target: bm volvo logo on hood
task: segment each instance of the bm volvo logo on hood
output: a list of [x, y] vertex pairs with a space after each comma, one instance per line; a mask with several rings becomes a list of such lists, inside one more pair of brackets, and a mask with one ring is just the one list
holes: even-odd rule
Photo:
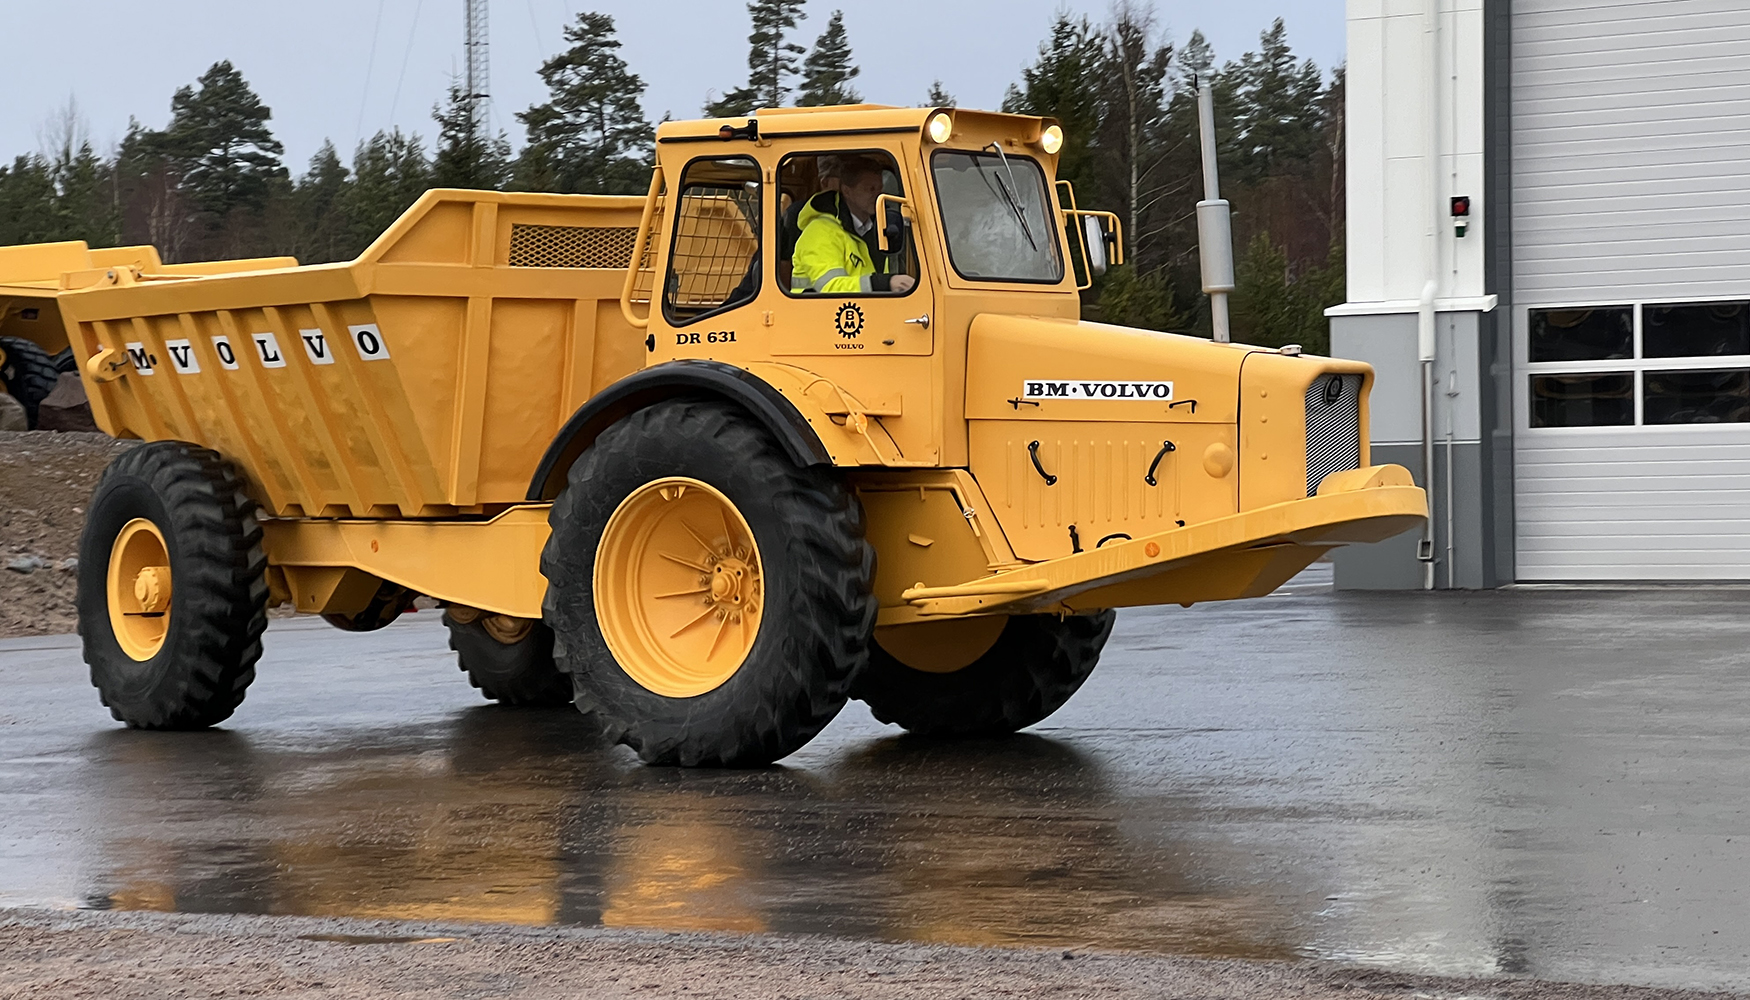
[[1050, 380], [1024, 380], [1023, 398], [1031, 400], [1055, 398], [1089, 400], [1137, 400], [1170, 401], [1174, 398], [1174, 383], [1170, 381], [1112, 381]]

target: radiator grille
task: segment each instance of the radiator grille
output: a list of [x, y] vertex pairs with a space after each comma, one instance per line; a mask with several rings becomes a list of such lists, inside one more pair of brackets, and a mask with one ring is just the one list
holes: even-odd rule
[[1360, 467], [1360, 435], [1359, 398], [1362, 385], [1362, 375], [1325, 375], [1310, 384], [1305, 396], [1306, 420], [1307, 496], [1315, 495], [1320, 482], [1331, 473]]
[[585, 227], [525, 224], [512, 224], [508, 264], [513, 267], [582, 268], [624, 269], [629, 266], [637, 233], [636, 227]]

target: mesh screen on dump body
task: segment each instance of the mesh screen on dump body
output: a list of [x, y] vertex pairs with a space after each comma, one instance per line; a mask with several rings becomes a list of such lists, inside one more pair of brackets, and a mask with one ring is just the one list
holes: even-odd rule
[[507, 265], [514, 267], [585, 268], [624, 269], [629, 266], [637, 233], [636, 227], [584, 227], [551, 225], [513, 224]]
[[1306, 391], [1306, 436], [1307, 496], [1315, 496], [1321, 481], [1331, 473], [1360, 467], [1360, 427], [1359, 398], [1363, 376], [1356, 374], [1334, 374], [1322, 376], [1313, 382]]

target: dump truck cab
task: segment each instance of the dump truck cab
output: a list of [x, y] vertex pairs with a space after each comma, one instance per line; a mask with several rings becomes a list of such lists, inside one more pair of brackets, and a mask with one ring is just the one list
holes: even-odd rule
[[1403, 468], [1370, 464], [1367, 424], [1372, 372], [1365, 364], [1081, 321], [1080, 291], [1123, 247], [1117, 217], [1076, 207], [1075, 193], [1055, 176], [1063, 130], [1049, 119], [963, 110], [856, 107], [763, 110], [745, 119], [663, 123], [645, 198], [431, 190], [354, 261], [303, 267], [291, 261], [93, 267], [62, 272], [52, 294], [100, 427], [150, 442], [117, 458], [88, 506], [77, 600], [92, 679], [118, 719], [147, 728], [196, 728], [227, 718], [251, 681], [269, 604], [289, 604], [352, 631], [383, 627], [422, 595], [439, 601], [460, 666], [485, 696], [507, 704], [574, 703], [647, 761], [688, 765], [766, 764], [803, 746], [852, 698], [914, 733], [985, 737], [1041, 722], [1071, 697], [1097, 662], [1119, 608], [1264, 596], [1335, 545], [1377, 540], [1423, 524], [1426, 499]]
[[[704, 360], [755, 373], [785, 396], [819, 439], [834, 465], [852, 469], [866, 500], [887, 485], [919, 481], [899, 470], [963, 469], [953, 514], [996, 527], [982, 552], [989, 564], [949, 569], [947, 551], [895, 545], [881, 557], [935, 581], [1056, 559], [1317, 494], [1326, 475], [1369, 467], [1366, 403], [1373, 373], [1365, 364], [1080, 321], [1082, 289], [1106, 259], [1122, 260], [1122, 233], [1115, 215], [1078, 208], [1071, 184], [1055, 177], [1063, 130], [1050, 118], [973, 111], [862, 106], [830, 109], [768, 109], [737, 120], [664, 123], [657, 132], [657, 169], [637, 245], [647, 267], [629, 274], [623, 302], [629, 321], [647, 325], [647, 368]], [[883, 193], [865, 242], [890, 272], [915, 279], [907, 290], [813, 288], [795, 276], [795, 205], [812, 205], [846, 159], [879, 166]], [[1324, 550], [1296, 549], [1261, 578], [1233, 578], [1229, 597], [1267, 592]], [[918, 603], [900, 600], [899, 570], [883, 574], [884, 624], [929, 618]], [[1134, 598], [1135, 586], [1102, 594], [1101, 600]], [[1399, 469], [1378, 482], [1409, 483]], [[1206, 579], [1193, 590], [1215, 597]]]
[[[775, 361], [829, 381], [834, 390], [880, 420], [878, 443], [848, 446], [833, 461], [845, 465], [964, 467], [971, 461], [966, 401], [968, 346], [974, 320], [981, 315], [1052, 317], [1074, 322], [1081, 314], [1077, 276], [1066, 246], [1054, 183], [1056, 148], [1043, 141], [1047, 129], [1062, 133], [1045, 118], [975, 112], [868, 107], [764, 110], [745, 120], [664, 123], [657, 132], [659, 208], [649, 227], [665, 272], [633, 296], [655, 289], [654, 299], [633, 306], [650, 325], [650, 364], [682, 359], [712, 359], [736, 365]], [[836, 165], [857, 158], [881, 169], [880, 223], [864, 242], [886, 268], [916, 280], [905, 292], [796, 288], [793, 254], [800, 232], [785, 232], [796, 211], [829, 190]]]

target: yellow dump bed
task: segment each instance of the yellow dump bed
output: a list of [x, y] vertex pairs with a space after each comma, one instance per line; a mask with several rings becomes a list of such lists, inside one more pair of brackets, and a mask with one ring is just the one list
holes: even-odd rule
[[489, 512], [523, 499], [536, 464], [564, 420], [596, 390], [641, 366], [644, 335], [626, 323], [618, 305], [644, 198], [432, 190], [354, 262], [300, 267], [292, 260], [188, 265], [110, 266], [66, 270], [58, 298], [67, 333], [86, 372], [96, 422], [115, 436], [190, 441], [220, 451], [249, 478], [268, 513], [278, 516], [426, 517]]

